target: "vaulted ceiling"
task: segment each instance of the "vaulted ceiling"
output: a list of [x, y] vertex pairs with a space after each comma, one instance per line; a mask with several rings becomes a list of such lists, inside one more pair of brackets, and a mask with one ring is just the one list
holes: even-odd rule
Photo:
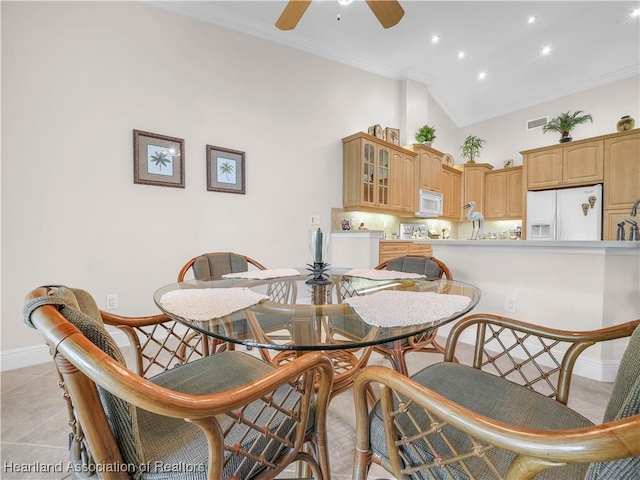
[[[365, 2], [358, 0], [344, 7], [333, 0], [314, 0], [294, 30], [282, 31], [274, 27], [287, 1], [210, 1], [150, 2], [161, 7], [286, 45], [391, 78], [414, 80], [428, 85], [430, 93], [455, 123], [461, 127], [640, 73], [640, 16], [631, 14], [640, 7], [639, 1], [433, 1], [399, 0], [406, 13], [396, 26], [384, 30]], [[548, 54], [541, 53], [547, 47]]]

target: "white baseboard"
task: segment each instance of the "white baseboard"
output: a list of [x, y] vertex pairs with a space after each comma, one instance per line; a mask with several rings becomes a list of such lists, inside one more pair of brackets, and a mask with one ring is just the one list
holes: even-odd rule
[[[41, 345], [18, 348], [0, 352], [0, 371], [4, 372], [30, 366], [51, 362], [52, 358], [47, 345], [43, 344]], [[129, 346], [129, 340], [124, 332], [118, 331], [110, 331], [111, 335], [120, 347]]]
[[[52, 360], [47, 345], [39, 345], [14, 349], [7, 351], [0, 352], [0, 371], [7, 371], [48, 362]], [[619, 362], [609, 361], [603, 362], [585, 358], [579, 358], [575, 365], [574, 370], [575, 374], [581, 376], [604, 382], [614, 382], [619, 365]], [[124, 333], [120, 331], [110, 331], [112, 336], [119, 346], [124, 347], [130, 345], [128, 339]], [[470, 330], [461, 334], [460, 341], [464, 343], [471, 345], [475, 343], [475, 330]], [[446, 336], [451, 329], [451, 325], [446, 325], [439, 328], [439, 336]]]

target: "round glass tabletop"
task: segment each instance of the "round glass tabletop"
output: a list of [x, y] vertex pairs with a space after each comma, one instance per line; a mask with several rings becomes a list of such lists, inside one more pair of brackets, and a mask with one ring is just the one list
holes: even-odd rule
[[310, 285], [306, 283], [308, 276], [304, 269], [298, 269], [299, 275], [268, 279], [232, 278], [213, 281], [190, 280], [165, 286], [155, 292], [154, 301], [166, 315], [197, 331], [220, 340], [253, 347], [281, 350], [340, 350], [384, 343], [422, 333], [459, 318], [473, 309], [480, 299], [480, 291], [475, 285], [447, 279], [432, 280], [401, 278], [373, 279], [347, 275], [343, 272], [329, 272], [327, 285]]

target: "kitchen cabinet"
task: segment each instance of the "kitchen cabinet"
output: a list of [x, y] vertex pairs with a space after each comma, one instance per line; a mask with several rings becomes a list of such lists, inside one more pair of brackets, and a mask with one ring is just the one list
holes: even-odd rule
[[415, 156], [407, 153], [396, 150], [391, 150], [391, 171], [392, 173], [390, 185], [390, 207], [394, 210], [401, 212], [414, 213], [416, 210], [416, 204], [418, 195], [415, 183]]
[[[414, 153], [380, 139], [364, 133], [358, 133], [343, 139], [343, 207], [347, 210], [358, 210], [395, 213], [412, 211], [417, 199], [417, 191], [415, 187], [415, 170]], [[409, 183], [410, 188], [406, 188]]]
[[523, 214], [523, 196], [524, 198], [522, 166], [485, 172], [485, 200], [483, 212], [485, 219], [521, 219]]
[[[634, 202], [640, 198], [640, 130], [636, 129], [604, 140], [603, 227], [603, 240], [616, 240], [617, 224], [629, 217]], [[625, 228], [627, 237], [629, 236], [630, 225], [626, 224]], [[632, 219], [640, 223], [640, 215]]]
[[422, 243], [414, 243], [410, 241], [380, 241], [379, 248], [379, 264], [397, 257], [409, 255], [432, 256], [432, 249], [430, 244]]
[[555, 146], [521, 152], [523, 156], [523, 165], [526, 170], [527, 182], [527, 190], [536, 190], [560, 188], [567, 186], [589, 185], [603, 182], [604, 174], [604, 164], [603, 160], [604, 140], [599, 140], [588, 139], [580, 141], [570, 142], [560, 146]]
[[[627, 218], [631, 218], [640, 224], [640, 216], [634, 217], [630, 217], [630, 210], [625, 209], [623, 210], [617, 209], [619, 210], [605, 210], [603, 214], [602, 229], [602, 240], [616, 240], [618, 224], [622, 222]], [[629, 240], [631, 225], [625, 223], [624, 227], [625, 233], [625, 240]]]
[[441, 188], [443, 196], [443, 218], [458, 220], [462, 217], [462, 171], [442, 164], [441, 171]]
[[417, 154], [416, 161], [416, 172], [418, 183], [418, 189], [424, 189], [439, 192], [441, 191], [441, 172], [443, 153], [425, 145], [421, 144], [411, 144], [408, 148]]
[[604, 209], [626, 209], [630, 212], [632, 206], [636, 199], [640, 198], [640, 130], [636, 129], [630, 134], [604, 140]]
[[463, 169], [463, 205], [465, 205], [472, 201], [476, 202], [476, 212], [484, 213], [485, 183], [485, 174], [493, 169], [493, 166], [489, 164], [477, 163], [466, 163], [462, 165]]

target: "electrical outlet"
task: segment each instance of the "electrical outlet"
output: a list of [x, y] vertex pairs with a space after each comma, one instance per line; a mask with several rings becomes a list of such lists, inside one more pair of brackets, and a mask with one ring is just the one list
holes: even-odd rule
[[320, 223], [320, 216], [318, 215], [311, 215], [310, 218], [310, 224], [313, 225], [319, 225]]
[[506, 312], [515, 313], [517, 309], [517, 303], [515, 298], [513, 297], [508, 296], [506, 297], [505, 306], [505, 310]]
[[110, 310], [119, 308], [118, 307], [118, 295], [116, 294], [108, 294], [106, 297], [106, 309]]

